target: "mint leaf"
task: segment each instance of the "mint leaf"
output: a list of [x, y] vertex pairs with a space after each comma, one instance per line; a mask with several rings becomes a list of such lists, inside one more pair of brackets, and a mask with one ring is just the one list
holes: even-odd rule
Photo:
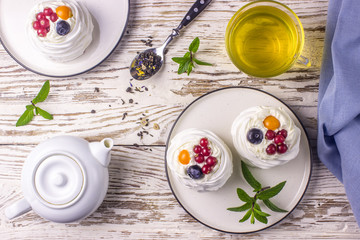
[[260, 183], [255, 179], [245, 163], [242, 160], [241, 163], [242, 173], [245, 179], [251, 187], [253, 187], [255, 192], [259, 191], [262, 187]]
[[53, 116], [49, 113], [42, 109], [38, 107], [35, 108], [38, 113], [43, 117], [46, 119], [51, 120], [53, 119]]
[[181, 64], [180, 65], [178, 70], [178, 74], [181, 74], [187, 71], [188, 67], [190, 63], [190, 61], [187, 61]]
[[45, 101], [49, 93], [50, 88], [50, 84], [48, 79], [43, 85], [37, 96], [32, 100], [32, 103], [35, 104], [39, 102], [41, 102]]
[[259, 215], [265, 217], [272, 216], [270, 214], [263, 212], [254, 208], [254, 211]]
[[177, 63], [180, 64], [184, 63], [183, 62], [187, 61], [187, 59], [183, 57], [173, 57], [172, 60]]
[[239, 222], [244, 222], [250, 218], [250, 223], [253, 224], [255, 223], [255, 219], [260, 222], [267, 224], [268, 222], [267, 216], [268, 217], [272, 215], [262, 211], [260, 206], [257, 202], [258, 199], [263, 201], [265, 205], [271, 210], [277, 212], [288, 212], [278, 207], [269, 200], [268, 199], [273, 197], [277, 195], [283, 188], [287, 181], [284, 181], [271, 188], [269, 187], [262, 187], [261, 183], [256, 180], [245, 163], [242, 160], [241, 164], [242, 169], [242, 173], [245, 179], [254, 189], [255, 194], [254, 197], [250, 197], [243, 189], [237, 187], [237, 194], [240, 200], [246, 203], [238, 207], [227, 208], [227, 210], [235, 212], [240, 212], [248, 210], [241, 220], [240, 218]]
[[34, 110], [35, 106], [34, 108], [34, 105], [26, 105], [26, 109], [29, 110]]
[[263, 200], [263, 201], [265, 205], [266, 206], [271, 210], [275, 212], [289, 212], [286, 210], [282, 209], [278, 207], [269, 200], [267, 199]]
[[200, 43], [200, 40], [197, 36], [192, 42], [189, 47], [189, 51], [194, 52], [192, 53], [196, 53], [199, 47]]
[[286, 181], [284, 181], [271, 188], [263, 191], [259, 193], [258, 192], [257, 198], [261, 200], [264, 200], [269, 199], [277, 195], [282, 189], [286, 183]]
[[229, 208], [226, 210], [237, 212], [241, 212], [247, 210], [251, 208], [252, 204], [251, 202], [248, 202], [243, 205], [238, 207]]
[[268, 219], [266, 218], [267, 217], [260, 214], [263, 213], [258, 210], [254, 209], [254, 217], [259, 221], [265, 224], [269, 223], [268, 222]]
[[[36, 97], [31, 101], [32, 105], [26, 105], [26, 111], [21, 115], [16, 124], [17, 127], [22, 126], [27, 124], [32, 120], [34, 116], [39, 114], [45, 118], [50, 120], [54, 118], [51, 114], [40, 108], [35, 106], [36, 103], [45, 101], [48, 96], [50, 89], [50, 84], [48, 79], [43, 85]], [[35, 113], [34, 115], [34, 111], [35, 109]]]
[[195, 58], [193, 58], [193, 59], [196, 64], [201, 65], [212, 66], [212, 64], [205, 62], [199, 60]]
[[189, 76], [192, 70], [194, 65], [193, 64], [191, 61], [188, 66], [187, 73], [188, 77]]
[[239, 199], [243, 201], [244, 202], [250, 203], [253, 202], [253, 198], [250, 197], [243, 189], [239, 188], [237, 188], [237, 192]]
[[190, 52], [186, 52], [183, 57], [183, 58], [187, 60], [191, 60], [190, 57], [191, 53], [190, 55]]
[[245, 215], [244, 215], [242, 219], [239, 220], [239, 222], [243, 222], [247, 220], [247, 218], [248, 220], [252, 212], [252, 209], [250, 209], [250, 211], [249, 209]]
[[251, 219], [250, 220], [251, 224], [254, 224], [255, 222], [254, 215], [254, 211], [252, 211], [251, 214]]
[[[32, 105], [27, 105], [26, 108], [27, 108], [22, 115], [21, 115], [16, 124], [16, 127], [23, 126], [27, 124], [32, 120], [34, 116], [34, 106]], [[33, 107], [31, 110], [31, 107], [28, 108], [28, 106], [31, 106]]]
[[179, 74], [186, 72], [188, 76], [194, 70], [192, 69], [196, 67], [195, 66], [194, 62], [199, 65], [202, 65], [211, 66], [212, 64], [205, 62], [199, 60], [195, 58], [194, 54], [198, 51], [200, 43], [200, 40], [197, 36], [191, 43], [189, 46], [189, 51], [185, 53], [183, 57], [173, 57], [172, 60], [178, 64], [179, 64], [178, 73]]

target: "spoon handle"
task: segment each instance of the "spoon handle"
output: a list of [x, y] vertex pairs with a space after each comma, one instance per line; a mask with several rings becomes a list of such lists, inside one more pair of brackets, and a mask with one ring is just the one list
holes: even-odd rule
[[196, 0], [196, 1], [190, 9], [185, 16], [182, 21], [177, 28], [177, 30], [179, 30], [186, 26], [194, 19], [210, 4], [212, 0]]

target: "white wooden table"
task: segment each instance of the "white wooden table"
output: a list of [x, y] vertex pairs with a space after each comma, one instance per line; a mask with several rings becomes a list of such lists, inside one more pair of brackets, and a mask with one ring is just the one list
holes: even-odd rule
[[[51, 89], [48, 99], [39, 105], [55, 115], [51, 122], [36, 116], [28, 126], [16, 128], [15, 123], [29, 102], [47, 78], [33, 73], [21, 67], [0, 46], [0, 235], [1, 239], [218, 239], [360, 239], [360, 233], [342, 185], [316, 157], [317, 99], [320, 69], [324, 40], [328, 0], [281, 0], [298, 14], [304, 26], [306, 37], [304, 54], [313, 60], [310, 68], [294, 68], [278, 77], [267, 79], [253, 78], [239, 72], [227, 57], [224, 42], [224, 31], [231, 16], [248, 1], [213, 0], [210, 6], [171, 45], [167, 54], [167, 62], [162, 72], [150, 80], [139, 82], [131, 79], [128, 69], [129, 63], [137, 51], [146, 48], [144, 41], [151, 40], [154, 46], [159, 46], [170, 32], [179, 22], [192, 4], [194, 0], [145, 0], [132, 0], [127, 31], [117, 49], [104, 63], [87, 73], [72, 78], [50, 79]], [[174, 198], [167, 182], [164, 166], [165, 144], [169, 130], [179, 114], [192, 101], [206, 92], [228, 86], [248, 86], [264, 90], [278, 97], [290, 106], [300, 118], [309, 134], [314, 155], [313, 173], [307, 192], [298, 207], [281, 223], [264, 231], [243, 236], [223, 233], [210, 229], [197, 222], [184, 211]], [[113, 138], [115, 142], [110, 167], [110, 180], [108, 192], [103, 203], [95, 213], [78, 224], [58, 224], [46, 221], [31, 211], [11, 222], [5, 219], [4, 208], [22, 197], [20, 183], [21, 171], [25, 158], [38, 143], [55, 136], [68, 134], [94, 141], [107, 137]], [[199, 67], [189, 76], [176, 74], [177, 65], [169, 58], [184, 54], [186, 48], [195, 36], [200, 36], [201, 42], [198, 58], [214, 62], [215, 67]], [[137, 135], [143, 130], [139, 118], [150, 119], [142, 138]], [[159, 130], [152, 128], [154, 123], [160, 124]], [[126, 91], [132, 83], [132, 92]]]

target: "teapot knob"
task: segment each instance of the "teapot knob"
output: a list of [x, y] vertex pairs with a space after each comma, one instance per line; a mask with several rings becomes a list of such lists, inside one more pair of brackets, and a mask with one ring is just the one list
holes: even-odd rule
[[61, 173], [59, 173], [54, 176], [52, 181], [55, 186], [60, 187], [66, 185], [67, 181], [68, 181], [67, 177], [63, 174]]

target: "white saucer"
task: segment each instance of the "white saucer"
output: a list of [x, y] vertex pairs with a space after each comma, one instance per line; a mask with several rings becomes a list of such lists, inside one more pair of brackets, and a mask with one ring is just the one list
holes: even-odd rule
[[[169, 184], [172, 191], [175, 197], [183, 208], [193, 217], [198, 221], [207, 226], [216, 230], [231, 233], [249, 233], [259, 231], [271, 227], [286, 217], [295, 208], [302, 198], [307, 188], [310, 179], [312, 167], [312, 157], [311, 150], [307, 134], [302, 124], [289, 107], [275, 97], [265, 92], [256, 89], [237, 87], [231, 87], [214, 91], [204, 95], [193, 102], [182, 112], [176, 121], [169, 135], [167, 145], [176, 134], [184, 129], [193, 128], [207, 129], [213, 132], [226, 142], [233, 154], [234, 170], [232, 175], [225, 185], [217, 191], [201, 193], [197, 192], [182, 185], [176, 180], [164, 161]], [[245, 204], [237, 197], [236, 188], [242, 188], [252, 196], [252, 189], [245, 181], [241, 173], [240, 163], [240, 159], [233, 145], [230, 129], [233, 121], [239, 113], [247, 108], [260, 105], [267, 106], [280, 106], [284, 107], [301, 131], [300, 152], [297, 158], [284, 165], [265, 170], [254, 168], [250, 168], [250, 170], [263, 186], [274, 186], [279, 183], [286, 180], [287, 182], [283, 189], [278, 195], [271, 199], [278, 207], [288, 210], [290, 212], [284, 213], [277, 213], [270, 210], [261, 204], [262, 210], [272, 215], [268, 219], [268, 225], [257, 221], [254, 225], [249, 222], [239, 223], [245, 212], [231, 212], [226, 209], [230, 207], [235, 207]]]
[[0, 0], [0, 41], [6, 50], [20, 65], [29, 70], [39, 74], [54, 77], [66, 77], [80, 74], [88, 71], [95, 67], [105, 60], [115, 49], [124, 34], [128, 19], [129, 11], [129, 0], [108, 0], [104, 1], [92, 0], [84, 0], [78, 1], [85, 5], [92, 15], [94, 24], [93, 41], [82, 56], [72, 61], [64, 63], [60, 63], [54, 62], [41, 55], [31, 44], [28, 40], [26, 33], [26, 25], [29, 13], [34, 6], [41, 1], [37, 0], [24, 0], [20, 1], [10, 0]]

